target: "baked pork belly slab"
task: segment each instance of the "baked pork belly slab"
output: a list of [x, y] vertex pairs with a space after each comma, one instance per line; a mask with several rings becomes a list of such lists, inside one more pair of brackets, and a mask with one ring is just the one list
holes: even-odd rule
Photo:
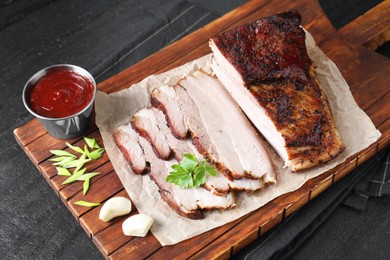
[[345, 149], [335, 126], [327, 98], [320, 84], [315, 76], [315, 69], [307, 53], [305, 42], [305, 33], [300, 26], [301, 16], [297, 11], [292, 10], [286, 13], [271, 16], [226, 32], [210, 40], [210, 46], [213, 52], [213, 60], [211, 67], [218, 78], [253, 123], [278, 153], [293, 172], [307, 169], [328, 161], [335, 157]]
[[130, 124], [126, 124], [121, 126], [116, 129], [113, 135], [115, 143], [121, 151], [134, 172], [137, 174], [144, 174], [148, 173], [149, 168], [144, 156], [144, 153], [138, 141], [138, 134], [134, 130]]
[[167, 160], [162, 160], [156, 156], [150, 143], [145, 139], [141, 137], [139, 142], [143, 149], [146, 160], [150, 163], [150, 177], [155, 182], [159, 189], [160, 194], [162, 198], [170, 207], [172, 209], [181, 216], [193, 219], [200, 219], [204, 217], [200, 210], [227, 209], [235, 206], [235, 198], [234, 193], [229, 193], [222, 196], [215, 195], [202, 187], [184, 189], [176, 186], [172, 183], [166, 182], [166, 178], [171, 169], [171, 165], [179, 163], [175, 159]]
[[[178, 82], [178, 84], [172, 87], [163, 86], [153, 91], [151, 96], [152, 104], [164, 112], [170, 127], [175, 136], [184, 136], [188, 131], [197, 150], [212, 163], [230, 180], [247, 178], [248, 179], [261, 179], [263, 184], [276, 182], [272, 162], [263, 142], [240, 109], [222, 85], [219, 80], [200, 70], [191, 75], [189, 75]], [[181, 133], [175, 133], [178, 128], [182, 129]], [[178, 118], [182, 118], [179, 123], [174, 121]]]

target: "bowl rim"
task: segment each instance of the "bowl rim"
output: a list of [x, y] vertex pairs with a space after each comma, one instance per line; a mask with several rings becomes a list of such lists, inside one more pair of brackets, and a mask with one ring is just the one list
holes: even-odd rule
[[[57, 64], [55, 65], [49, 66], [42, 69], [32, 75], [25, 84], [23, 89], [22, 96], [23, 103], [26, 108], [31, 114], [40, 119], [51, 121], [67, 120], [80, 115], [90, 108], [93, 104], [95, 100], [97, 92], [97, 86], [94, 77], [85, 69], [79, 66], [70, 64]], [[27, 101], [27, 95], [30, 88], [39, 80], [46, 76], [48, 71], [58, 68], [59, 69], [63, 68], [65, 70], [75, 71], [83, 76], [85, 76], [90, 79], [93, 85], [94, 91], [93, 95], [89, 103], [81, 110], [71, 115], [64, 117], [46, 117], [39, 114], [32, 110], [29, 105]]]

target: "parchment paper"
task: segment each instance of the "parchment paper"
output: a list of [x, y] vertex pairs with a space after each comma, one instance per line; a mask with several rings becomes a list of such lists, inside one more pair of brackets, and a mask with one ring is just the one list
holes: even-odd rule
[[377, 140], [381, 134], [375, 127], [368, 116], [358, 107], [344, 79], [335, 64], [317, 47], [311, 35], [307, 32], [306, 43], [309, 55], [317, 67], [317, 76], [327, 94], [334, 117], [335, 123], [345, 145], [346, 150], [331, 162], [320, 167], [300, 173], [293, 174], [287, 169], [283, 167], [283, 162], [271, 148], [270, 152], [275, 165], [278, 182], [258, 192], [248, 193], [237, 193], [237, 205], [234, 209], [206, 212], [204, 220], [191, 220], [180, 216], [171, 210], [160, 197], [158, 188], [148, 175], [144, 176], [135, 175], [114, 142], [112, 134], [118, 126], [129, 122], [133, 114], [142, 108], [150, 105], [149, 94], [154, 88], [163, 84], [174, 85], [180, 78], [201, 68], [207, 71], [211, 72], [209, 64], [211, 60], [211, 54], [159, 75], [152, 75], [124, 90], [108, 95], [102, 92], [98, 92], [95, 104], [96, 116], [96, 122], [102, 134], [104, 145], [114, 168], [137, 210], [152, 217], [154, 221], [151, 231], [163, 246], [177, 243], [234, 220], [262, 206], [280, 195], [297, 189], [309, 179], [317, 176], [345, 161], [349, 156], [362, 150]]

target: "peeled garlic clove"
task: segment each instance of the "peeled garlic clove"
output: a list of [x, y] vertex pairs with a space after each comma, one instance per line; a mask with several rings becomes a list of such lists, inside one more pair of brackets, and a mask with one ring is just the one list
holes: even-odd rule
[[106, 222], [107, 222], [116, 217], [128, 214], [131, 210], [132, 208], [131, 201], [128, 199], [124, 197], [115, 197], [110, 199], [102, 206], [102, 207], [100, 211], [99, 218], [100, 219]]
[[138, 214], [130, 217], [123, 222], [122, 227], [123, 232], [126, 236], [130, 236], [145, 237], [150, 228], [153, 223], [153, 219], [149, 216], [144, 214]]

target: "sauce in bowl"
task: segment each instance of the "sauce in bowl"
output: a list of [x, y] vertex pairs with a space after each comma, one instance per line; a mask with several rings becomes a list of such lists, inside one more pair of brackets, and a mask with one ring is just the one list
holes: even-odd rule
[[94, 85], [90, 79], [81, 75], [74, 71], [68, 70], [59, 70], [57, 71], [53, 71], [37, 81], [31, 88], [27, 97], [27, 101], [30, 107], [35, 113], [48, 118], [64, 118], [73, 115], [82, 110], [90, 103], [94, 95]]

